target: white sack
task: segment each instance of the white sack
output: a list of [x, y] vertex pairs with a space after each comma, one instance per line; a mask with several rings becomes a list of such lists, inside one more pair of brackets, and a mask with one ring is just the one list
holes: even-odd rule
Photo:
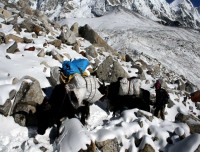
[[129, 80], [126, 78], [124, 78], [120, 80], [120, 82], [119, 95], [134, 95], [138, 96], [140, 95], [141, 81], [140, 79], [136, 78]]
[[85, 77], [86, 85], [87, 86], [86, 89], [87, 87], [86, 95], [84, 99], [88, 101], [89, 103], [93, 103], [97, 101], [103, 96], [99, 91], [98, 89], [100, 86], [96, 77], [92, 76], [88, 76], [90, 77]]
[[98, 81], [96, 77], [92, 76], [87, 77], [83, 78], [80, 74], [76, 74], [72, 80], [66, 85], [66, 88], [67, 92], [74, 91], [75, 94], [78, 100], [78, 103], [73, 102], [72, 104], [77, 108], [81, 106], [82, 106], [82, 101], [85, 100], [89, 102], [89, 103], [93, 103], [99, 100], [103, 95], [99, 92], [98, 88], [100, 87]]

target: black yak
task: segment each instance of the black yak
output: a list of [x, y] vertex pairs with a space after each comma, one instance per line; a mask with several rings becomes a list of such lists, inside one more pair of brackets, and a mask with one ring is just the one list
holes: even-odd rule
[[105, 99], [106, 97], [108, 100], [108, 110], [113, 112], [113, 116], [115, 116], [116, 112], [118, 111], [122, 112], [123, 110], [136, 108], [150, 112], [150, 101], [151, 103], [150, 96], [150, 92], [147, 90], [140, 88], [140, 92], [139, 96], [133, 95], [119, 95], [120, 82], [121, 78], [119, 78], [118, 81], [110, 83], [110, 85], [105, 86], [105, 84], [101, 85], [101, 86], [99, 89], [102, 94], [104, 94], [104, 96], [101, 100], [101, 101]]
[[49, 99], [45, 98], [44, 102], [40, 105], [37, 105], [36, 112], [37, 110], [38, 126], [38, 134], [44, 134], [46, 129], [49, 127], [54, 126], [52, 125], [57, 124], [57, 126], [58, 130], [61, 124], [61, 119], [65, 117], [69, 118], [73, 118], [77, 117], [80, 113], [81, 116], [80, 121], [81, 121], [83, 125], [85, 125], [85, 121], [89, 116], [89, 103], [84, 101], [83, 102], [85, 105], [75, 109], [70, 100], [77, 100], [75, 94], [74, 95], [72, 91], [69, 98], [69, 94], [67, 94], [64, 83], [62, 83], [54, 87], [51, 95]]

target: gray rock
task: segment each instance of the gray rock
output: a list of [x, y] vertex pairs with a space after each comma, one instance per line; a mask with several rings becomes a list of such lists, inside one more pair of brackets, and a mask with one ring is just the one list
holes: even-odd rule
[[98, 149], [102, 152], [119, 152], [119, 146], [118, 142], [116, 138], [108, 140], [101, 142], [96, 142], [96, 145]]
[[92, 45], [90, 46], [85, 49], [86, 51], [86, 57], [88, 55], [94, 58], [95, 58], [99, 55], [98, 54], [94, 46]]
[[155, 64], [157, 65], [154, 65], [152, 73], [153, 75], [153, 77], [159, 76], [161, 71], [160, 72], [161, 68], [160, 70], [160, 64]]
[[16, 113], [14, 116], [14, 118], [15, 122], [22, 126], [25, 126], [26, 124], [26, 116], [25, 115]]
[[141, 59], [138, 60], [134, 62], [138, 64], [139, 64], [142, 69], [145, 70], [146, 70], [148, 66], [146, 62], [145, 62]]
[[107, 42], [102, 39], [90, 26], [86, 24], [85, 26], [79, 28], [79, 35], [85, 39], [87, 40], [94, 45], [98, 46], [99, 47], [104, 47], [106, 51], [112, 53], [116, 55], [117, 54], [116, 50], [115, 50], [107, 44]]
[[13, 54], [18, 50], [18, 46], [16, 42], [15, 42], [5, 51], [8, 53], [12, 53]]
[[[29, 118], [25, 117], [31, 113], [35, 113], [36, 111], [35, 107], [36, 107], [37, 104], [41, 104], [42, 103], [44, 98], [42, 90], [38, 81], [35, 79], [29, 76], [25, 76], [24, 79], [24, 80], [21, 84], [20, 88], [17, 93], [12, 107], [11, 110], [11, 114], [14, 117], [15, 121], [21, 125], [24, 125], [24, 121], [25, 121]], [[20, 119], [22, 116], [25, 120], [22, 119], [22, 122]], [[25, 81], [28, 79], [30, 81]], [[31, 80], [31, 84], [30, 82]]]
[[21, 34], [20, 33], [22, 30], [18, 24], [14, 24], [13, 27], [17, 34]]
[[9, 93], [9, 99], [11, 100], [15, 97], [16, 93], [16, 90], [11, 90]]
[[19, 14], [20, 17], [23, 18], [24, 18], [25, 15], [24, 12], [20, 11]]
[[43, 48], [42, 51], [41, 49], [37, 55], [39, 57], [44, 57], [46, 54]]
[[[29, 113], [29, 111], [32, 111], [32, 113], [36, 112], [32, 109], [34, 108], [29, 109], [30, 105], [34, 107], [38, 104], [40, 104], [42, 103], [44, 98], [42, 90], [38, 81], [35, 79], [29, 76], [25, 76], [24, 79], [24, 80], [21, 84], [20, 88], [17, 93], [12, 107], [11, 114], [13, 114], [17, 112], [21, 111], [21, 109], [26, 109], [25, 112]], [[31, 83], [26, 81], [27, 78], [30, 82], [30, 80], [32, 81]], [[23, 105], [23, 108], [20, 106]]]
[[141, 80], [146, 80], [146, 78], [142, 68], [138, 65], [132, 65], [132, 68], [134, 68], [138, 70], [138, 72], [136, 73]]
[[58, 48], [61, 48], [61, 42], [62, 44], [61, 40], [57, 39], [54, 40], [48, 43], [51, 44]]
[[[16, 25], [17, 24], [18, 16], [16, 14], [14, 17], [13, 15], [10, 19], [9, 17], [9, 21], [7, 21], [7, 25], [8, 24]], [[19, 33], [18, 32], [18, 34], [19, 34]]]
[[[93, 66], [93, 69], [99, 68], [98, 67], [101, 62], [97, 57], [94, 61], [96, 62], [90, 64]], [[89, 59], [89, 61], [90, 61], [90, 60]]]
[[20, 24], [20, 28], [25, 28], [27, 32], [33, 32], [34, 23], [30, 20], [32, 19], [26, 19]]
[[97, 17], [103, 16], [106, 11], [105, 6], [106, 8], [105, 1], [96, 1], [95, 5], [93, 6], [91, 12]]
[[195, 106], [197, 107], [197, 110], [200, 110], [200, 103], [199, 102], [195, 102]]
[[153, 120], [153, 115], [148, 115], [143, 112], [140, 110], [139, 110], [136, 115], [138, 116], [136, 117], [140, 117], [143, 116], [147, 118], [148, 120], [152, 122]]
[[191, 82], [187, 81], [185, 84], [185, 91], [189, 92], [190, 93], [196, 92], [194, 91], [197, 89], [196, 86], [194, 86]]
[[0, 44], [5, 43], [5, 34], [1, 32], [0, 33]]
[[179, 85], [178, 86], [178, 88], [176, 89], [183, 91], [185, 91], [185, 84], [182, 79], [177, 79], [176, 81], [175, 79], [175, 84]]
[[78, 28], [78, 23], [76, 22], [71, 26], [70, 30], [75, 33], [75, 36], [79, 36], [79, 28], [78, 30], [79, 26]]
[[9, 19], [12, 15], [12, 13], [10, 11], [0, 8], [0, 13], [3, 17], [5, 19]]
[[61, 28], [61, 33], [59, 37], [59, 39], [63, 42], [61, 43], [65, 43], [69, 45], [72, 45], [76, 43], [76, 38], [75, 33], [72, 32], [67, 25], [63, 25]]
[[141, 75], [143, 72], [142, 68], [138, 65], [134, 65], [136, 64], [132, 65], [132, 69], [133, 68], [139, 69], [138, 70], [137, 74]]
[[197, 118], [192, 115], [185, 115], [180, 113], [176, 115], [175, 120], [177, 122], [181, 122], [185, 123], [189, 126], [191, 134], [192, 133], [200, 133], [200, 119]]
[[78, 53], [81, 53], [79, 52], [80, 50], [80, 41], [78, 39], [72, 48], [74, 50]]
[[96, 72], [97, 72], [97, 77], [103, 81], [108, 82], [115, 82], [117, 81], [119, 77], [128, 77], [128, 74], [127, 73], [117, 61], [114, 61], [112, 57], [110, 56], [108, 56], [99, 66]]
[[56, 67], [51, 67], [50, 70], [50, 77], [48, 79], [51, 85], [54, 87], [59, 84], [60, 84], [60, 69], [57, 65]]
[[155, 152], [155, 151], [151, 145], [147, 144], [145, 144], [144, 148], [139, 150], [139, 152]]
[[26, 43], [33, 43], [33, 39], [29, 39], [25, 37], [23, 39], [25, 44]]
[[23, 43], [24, 42], [23, 38], [20, 37], [13, 34], [10, 34], [6, 35], [5, 39], [5, 43], [9, 43], [10, 38], [11, 39], [15, 41], [17, 43]]
[[4, 116], [8, 116], [9, 112], [11, 108], [11, 106], [12, 104], [10, 99], [7, 99], [5, 103], [3, 104], [5, 105], [0, 105], [0, 113], [4, 115]]
[[173, 101], [169, 99], [168, 102], [167, 107], [170, 108], [174, 106], [175, 105]]
[[53, 32], [53, 28], [52, 28], [54, 23], [51, 22], [47, 16], [40, 12], [41, 11], [36, 10], [35, 13], [36, 17], [39, 21], [43, 23], [42, 25], [48, 34], [50, 32], [51, 34], [55, 33]]

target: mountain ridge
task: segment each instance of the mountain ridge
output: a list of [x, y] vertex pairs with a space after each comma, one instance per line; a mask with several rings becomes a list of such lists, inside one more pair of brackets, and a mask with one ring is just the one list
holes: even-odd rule
[[[113, 10], [117, 6], [121, 6], [130, 10], [138, 13], [152, 20], [160, 23], [166, 25], [193, 28], [199, 30], [200, 28], [200, 16], [197, 9], [192, 4], [190, 0], [184, 1], [177, 0], [170, 4], [168, 4], [165, 0], [161, 1], [157, 0], [135, 0], [133, 3], [127, 0], [120, 2], [116, 0], [96, 1], [86, 0], [88, 1], [80, 1], [78, 4], [78, 1], [72, 0], [68, 2], [65, 2], [61, 0], [57, 1], [51, 0], [42, 1], [40, 0], [37, 4], [37, 9], [41, 10], [53, 20], [56, 17], [60, 15], [60, 18], [67, 17], [65, 18], [72, 17], [86, 17], [84, 18], [99, 17], [104, 15], [108, 12]], [[52, 10], [57, 11], [57, 16], [54, 16], [53, 12], [47, 10]], [[82, 9], [82, 14], [80, 13]], [[60, 10], [59, 12], [58, 7]]]

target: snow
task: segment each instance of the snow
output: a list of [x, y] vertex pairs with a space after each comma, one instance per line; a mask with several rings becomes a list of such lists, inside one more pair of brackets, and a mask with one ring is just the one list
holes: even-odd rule
[[[198, 52], [200, 45], [200, 36], [198, 32], [191, 30], [184, 29], [180, 28], [176, 28], [164, 26], [154, 22], [136, 14], [127, 12], [123, 10], [119, 10], [121, 11], [111, 13], [98, 18], [85, 18], [87, 19], [79, 18], [69, 18], [61, 23], [62, 24], [68, 23], [67, 24], [71, 25], [76, 22], [81, 26], [87, 24], [97, 31], [100, 36], [109, 35], [108, 37], [107, 43], [114, 48], [124, 53], [128, 53], [132, 54], [135, 50], [139, 53], [143, 53], [151, 57], [156, 59], [164, 65], [168, 69], [175, 72], [185, 76], [185, 78], [197, 85], [199, 87], [200, 72], [199, 68], [200, 62]], [[198, 45], [194, 48], [192, 48], [192, 43]], [[183, 47], [179, 44], [183, 39]], [[191, 49], [193, 51], [187, 51]]]
[[[194, 152], [198, 147], [200, 143], [200, 135], [198, 134], [194, 134], [190, 136], [181, 141], [180, 141], [175, 145], [169, 148], [169, 152], [179, 151], [184, 152]], [[193, 146], [191, 147], [190, 145], [192, 144]], [[190, 148], [187, 147], [189, 146]]]
[[[86, 130], [78, 119], [74, 118], [71, 118], [73, 119], [66, 120], [61, 128], [63, 127], [63, 132], [61, 129], [62, 134], [60, 136], [57, 140], [57, 144], [56, 143], [55, 148], [54, 150], [56, 150], [56, 149], [65, 152], [63, 151], [72, 152], [79, 151], [81, 149], [86, 150], [87, 148], [86, 144], [90, 145], [91, 141], [88, 135]], [[56, 145], [60, 145], [58, 146], [60, 147], [56, 147]]]
[[[144, 148], [147, 143], [153, 147], [156, 152], [161, 151], [171, 151], [192, 152], [197, 149], [200, 143], [200, 134], [190, 134], [190, 130], [187, 124], [175, 122], [175, 117], [177, 113], [182, 113], [191, 114], [190, 107], [193, 107], [193, 112], [199, 115], [200, 111], [195, 108], [195, 104], [188, 98], [185, 106], [182, 102], [184, 97], [180, 94], [170, 93], [170, 101], [176, 105], [170, 108], [166, 107], [167, 114], [165, 121], [155, 117], [150, 113], [137, 109], [133, 109], [124, 111], [121, 116], [112, 117], [112, 113], [108, 114], [104, 103], [98, 102], [92, 105], [90, 111], [90, 115], [87, 126], [83, 127], [77, 119], [65, 120], [60, 131], [62, 134], [53, 145], [50, 141], [50, 133], [52, 128], [47, 128], [45, 135], [38, 135], [35, 128], [29, 128], [20, 126], [14, 122], [13, 117], [9, 116], [7, 117], [0, 115], [0, 151], [4, 152], [19, 152], [23, 151], [30, 152], [34, 152], [41, 151], [41, 147], [45, 147], [48, 151], [52, 151], [57, 148], [63, 151], [72, 152], [76, 152], [81, 149], [87, 149], [86, 145], [91, 143], [91, 141], [102, 141], [116, 138], [120, 144], [120, 151], [127, 149], [134, 152]], [[163, 31], [163, 34], [170, 35], [175, 38], [183, 38], [186, 42], [190, 41], [195, 43], [199, 42], [199, 36], [193, 32], [188, 31], [184, 29], [180, 29], [169, 27], [165, 27], [152, 21], [148, 20], [141, 16], [137, 17], [137, 15], [121, 11], [108, 14], [99, 18], [86, 19], [80, 18], [68, 18], [64, 23], [71, 25], [76, 21], [81, 26], [88, 24], [95, 29], [101, 34], [109, 37], [108, 43], [117, 49], [122, 50], [123, 47], [128, 52], [132, 52], [134, 48], [139, 50], [145, 54], [155, 58], [168, 68], [173, 70], [189, 79], [200, 87], [199, 79], [199, 57], [189, 51], [184, 54], [173, 51], [166, 50], [152, 40], [152, 44], [157, 45], [160, 50], [153, 50], [155, 47], [150, 48], [146, 45], [148, 40], [143, 37], [137, 36], [145, 33], [156, 32]], [[34, 77], [39, 81], [42, 88], [50, 87], [50, 85], [46, 77], [50, 75], [50, 67], [57, 66], [61, 66], [61, 63], [50, 56], [40, 57], [36, 56], [41, 48], [47, 52], [54, 51], [58, 51], [55, 47], [49, 44], [45, 49], [42, 44], [49, 39], [48, 35], [34, 38], [34, 44], [29, 44], [19, 43], [18, 47], [20, 51], [14, 54], [6, 53], [6, 49], [15, 42], [11, 41], [7, 44], [1, 44], [0, 47], [0, 105], [3, 105], [9, 97], [9, 92], [13, 90], [18, 90], [24, 76], [28, 75]], [[62, 54], [66, 60], [83, 57], [68, 46], [64, 45], [58, 53]], [[6, 33], [13, 33], [12, 26], [2, 24], [3, 26], [0, 31]], [[147, 84], [142, 80], [142, 87], [154, 94], [154, 89], [151, 88], [152, 84]], [[170, 133], [174, 133], [174, 144], [170, 146], [166, 143]], [[132, 71], [130, 75], [135, 76], [135, 69], [131, 69], [129, 62], [124, 69]], [[37, 50], [32, 52], [26, 51], [24, 49], [33, 45]], [[31, 34], [21, 31], [21, 37], [28, 37], [32, 38]], [[91, 44], [87, 41], [81, 41], [83, 49]], [[136, 139], [142, 139], [141, 143], [138, 148], [135, 144]], [[181, 135], [186, 135], [185, 139], [178, 141]], [[146, 78], [151, 82], [155, 79], [150, 76]], [[85, 11], [87, 5], [83, 0], [81, 5], [85, 6]], [[19, 79], [18, 83], [13, 83], [14, 79]], [[173, 84], [168, 84], [171, 88], [175, 88]], [[138, 31], [136, 35], [131, 31]], [[6, 58], [6, 55], [10, 57], [10, 59]], [[150, 35], [143, 35], [148, 37]], [[68, 56], [63, 55], [67, 53]], [[179, 57], [182, 55], [183, 59]], [[157, 138], [160, 140], [153, 140]], [[83, 13], [78, 11], [77, 13]], [[89, 12], [83, 12], [87, 14]]]
[[171, 7], [172, 6], [174, 7], [177, 6], [181, 4], [185, 5], [187, 8], [191, 8], [193, 5], [190, 1], [186, 0], [175, 0], [171, 3]]

